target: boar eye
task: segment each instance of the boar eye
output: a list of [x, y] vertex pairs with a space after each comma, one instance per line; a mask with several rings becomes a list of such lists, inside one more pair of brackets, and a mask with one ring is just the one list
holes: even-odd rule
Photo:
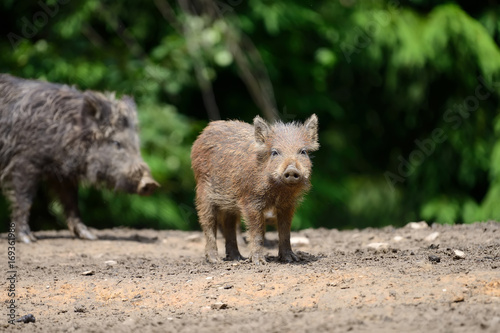
[[301, 155], [308, 156], [308, 154], [306, 149], [302, 149], [300, 152]]
[[121, 149], [122, 147], [121, 143], [118, 141], [113, 140], [112, 142], [111, 140], [112, 145], [114, 145], [117, 149]]
[[272, 149], [271, 152], [271, 156], [278, 156], [279, 154], [278, 150], [274, 149]]

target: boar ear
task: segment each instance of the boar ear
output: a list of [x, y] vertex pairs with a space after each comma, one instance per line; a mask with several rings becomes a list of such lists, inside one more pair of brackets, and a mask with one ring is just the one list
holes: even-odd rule
[[132, 96], [125, 95], [121, 97], [122, 101], [130, 107], [135, 110], [137, 107], [135, 102]]
[[317, 116], [314, 114], [311, 116], [305, 121], [304, 126], [309, 137], [312, 143], [311, 144], [310, 149], [312, 150], [316, 150], [319, 148], [318, 137], [318, 120]]
[[84, 94], [84, 110], [83, 110], [85, 114], [90, 116], [95, 119], [98, 123], [102, 123], [108, 121], [109, 121], [111, 110], [109, 101], [101, 94], [97, 92], [89, 91], [85, 91]]
[[258, 144], [264, 144], [266, 141], [270, 131], [269, 125], [260, 116], [256, 116], [253, 121], [254, 125], [255, 135], [255, 139]]

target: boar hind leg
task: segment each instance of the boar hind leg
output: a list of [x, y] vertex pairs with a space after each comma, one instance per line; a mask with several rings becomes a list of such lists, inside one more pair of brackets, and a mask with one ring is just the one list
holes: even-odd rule
[[78, 187], [76, 182], [69, 180], [60, 180], [56, 179], [51, 181], [52, 188], [56, 191], [64, 210], [68, 227], [73, 235], [81, 239], [95, 240], [97, 237], [93, 233], [89, 231], [87, 227], [81, 220], [78, 205]]
[[218, 252], [216, 240], [217, 234], [217, 225], [216, 214], [211, 212], [212, 213], [204, 214], [199, 217], [202, 228], [206, 239], [205, 254], [207, 261], [211, 263], [216, 263], [220, 261], [220, 259], [218, 256]]
[[244, 260], [240, 253], [238, 249], [237, 240], [237, 232], [236, 228], [239, 227], [240, 218], [239, 214], [228, 212], [220, 212], [218, 218], [219, 223], [222, 227], [222, 231], [225, 239], [226, 244], [226, 260]]
[[205, 236], [206, 241], [205, 252], [206, 258], [208, 262], [212, 263], [216, 263], [220, 261], [218, 256], [218, 252], [216, 240], [217, 232], [217, 209], [209, 203], [205, 202], [204, 196], [200, 194], [200, 188], [197, 191], [197, 205], [199, 221]]
[[11, 220], [15, 225], [16, 238], [18, 242], [29, 243], [36, 241], [36, 237], [31, 232], [28, 222], [32, 202], [36, 192], [37, 176], [16, 174], [11, 176], [9, 180], [5, 182], [3, 187], [5, 195], [10, 202], [11, 206]]

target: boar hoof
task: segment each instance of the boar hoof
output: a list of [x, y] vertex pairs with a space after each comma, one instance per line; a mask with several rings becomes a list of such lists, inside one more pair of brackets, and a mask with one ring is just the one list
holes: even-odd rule
[[75, 236], [81, 239], [94, 240], [98, 239], [97, 238], [93, 233], [89, 231], [87, 227], [83, 224], [82, 223], [78, 223], [74, 228], [73, 230], [72, 230]]
[[256, 265], [260, 265], [260, 264], [264, 265], [267, 263], [265, 257], [262, 253], [252, 253], [250, 257], [252, 262]]
[[16, 237], [18, 242], [20, 242], [28, 244], [37, 241], [36, 237], [30, 232], [29, 233], [23, 232], [19, 232]]
[[208, 262], [212, 264], [220, 263], [221, 260], [220, 259], [217, 254], [218, 253], [207, 253], [206, 256], [207, 263]]
[[225, 258], [226, 261], [238, 261], [245, 260], [245, 258], [238, 252], [236, 253], [227, 254]]
[[37, 240], [37, 239], [33, 233], [31, 232], [29, 232], [28, 235], [29, 239], [30, 237], [31, 242], [36, 242]]
[[300, 259], [292, 250], [288, 251], [283, 254], [280, 253], [279, 256], [279, 260], [282, 262], [290, 263], [293, 262], [299, 262], [300, 260]]

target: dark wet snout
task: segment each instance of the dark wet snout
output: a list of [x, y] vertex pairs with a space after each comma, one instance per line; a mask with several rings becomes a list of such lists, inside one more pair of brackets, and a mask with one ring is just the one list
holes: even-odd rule
[[148, 174], [150, 173], [145, 172], [142, 177], [138, 185], [137, 189], [137, 193], [140, 195], [144, 196], [148, 196], [152, 194], [160, 185]]
[[290, 165], [291, 166], [288, 166], [284, 172], [283, 171], [282, 178], [283, 182], [289, 185], [293, 185], [297, 184], [302, 181], [303, 177], [302, 173], [294, 166]]

